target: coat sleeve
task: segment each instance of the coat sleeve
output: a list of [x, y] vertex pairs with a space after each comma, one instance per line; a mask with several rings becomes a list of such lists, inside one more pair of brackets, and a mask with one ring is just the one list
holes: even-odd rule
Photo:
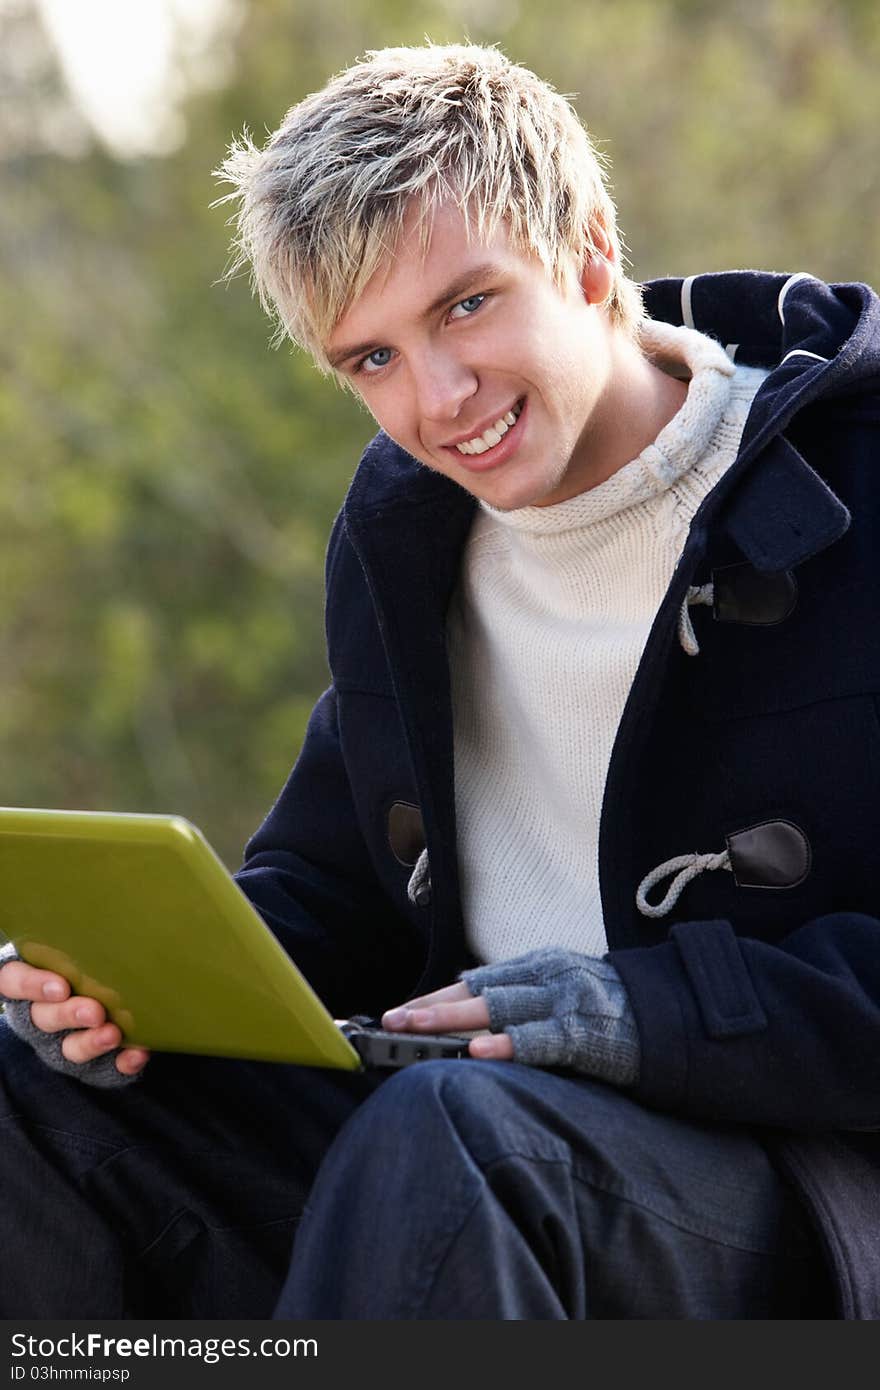
[[[377, 1012], [407, 995], [423, 964], [423, 946], [401, 913], [383, 889], [361, 831], [340, 739], [336, 689], [332, 685], [319, 699], [311, 715], [301, 753], [273, 808], [248, 844], [236, 881], [328, 1008], [337, 1017]], [[328, 549], [328, 608], [341, 527], [337, 522]]]
[[737, 935], [725, 920], [677, 923], [663, 944], [608, 953], [628, 991], [640, 1036], [641, 1070], [634, 1097], [657, 1108], [715, 1122], [758, 1124], [805, 1132], [880, 1128], [880, 922], [864, 914], [838, 913], [816, 917], [774, 945]]

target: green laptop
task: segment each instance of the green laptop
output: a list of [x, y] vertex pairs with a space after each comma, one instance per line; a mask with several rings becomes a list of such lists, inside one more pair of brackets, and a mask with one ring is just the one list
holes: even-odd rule
[[0, 808], [0, 934], [14, 942], [21, 957], [36, 966], [61, 972], [77, 993], [98, 998], [123, 1032], [125, 1043], [154, 1049], [248, 1058], [356, 1070], [361, 1058], [195, 826], [179, 816]]

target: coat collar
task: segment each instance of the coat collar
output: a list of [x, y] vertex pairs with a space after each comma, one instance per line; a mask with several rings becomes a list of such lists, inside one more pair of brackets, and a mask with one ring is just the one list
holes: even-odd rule
[[649, 315], [704, 331], [723, 343], [734, 360], [771, 369], [756, 396], [745, 427], [738, 459], [700, 508], [691, 531], [696, 533], [717, 521], [756, 569], [771, 573], [794, 568], [843, 536], [851, 521], [846, 507], [783, 435], [794, 415], [816, 400], [877, 388], [880, 383], [880, 303], [870, 287], [859, 284], [828, 285], [807, 274], [786, 275], [751, 271], [737, 271], [650, 282], [644, 286], [645, 305]]

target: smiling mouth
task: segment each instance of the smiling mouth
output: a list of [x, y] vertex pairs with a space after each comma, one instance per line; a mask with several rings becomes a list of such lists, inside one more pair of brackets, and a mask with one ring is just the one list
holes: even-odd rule
[[522, 410], [524, 402], [522, 398], [508, 411], [481, 434], [473, 436], [470, 440], [451, 446], [464, 455], [482, 455], [498, 445], [510, 428], [514, 426]]

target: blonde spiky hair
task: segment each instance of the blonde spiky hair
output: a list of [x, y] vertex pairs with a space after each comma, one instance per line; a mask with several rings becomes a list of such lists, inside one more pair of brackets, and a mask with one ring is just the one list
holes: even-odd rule
[[276, 320], [278, 343], [287, 336], [311, 353], [321, 370], [330, 371], [325, 349], [333, 329], [379, 267], [394, 253], [411, 201], [421, 204], [420, 232], [423, 252], [428, 247], [433, 209], [452, 199], [465, 215], [469, 234], [488, 241], [504, 219], [513, 247], [536, 256], [559, 286], [565, 280], [567, 252], [580, 264], [599, 249], [593, 238], [601, 230], [616, 249], [614, 286], [607, 305], [613, 323], [635, 336], [643, 314], [640, 289], [622, 271], [614, 205], [606, 186], [602, 160], [569, 102], [528, 69], [511, 62], [495, 46], [431, 45], [374, 50], [292, 108], [261, 151], [245, 131], [216, 173], [234, 189], [218, 202], [238, 202], [230, 277], [248, 264], [263, 307]]

